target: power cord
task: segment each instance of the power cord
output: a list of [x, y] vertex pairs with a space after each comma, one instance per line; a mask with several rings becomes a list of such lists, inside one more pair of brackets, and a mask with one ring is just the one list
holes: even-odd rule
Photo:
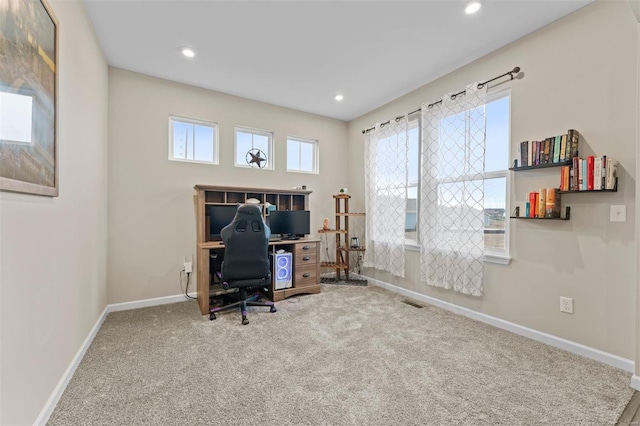
[[[188, 290], [190, 279], [191, 272], [186, 272], [187, 280], [186, 286], [184, 290], [184, 297], [188, 300], [197, 300], [197, 297], [190, 296], [188, 293]], [[180, 271], [180, 286], [182, 292], [182, 288], [183, 274], [185, 271], [184, 269]]]

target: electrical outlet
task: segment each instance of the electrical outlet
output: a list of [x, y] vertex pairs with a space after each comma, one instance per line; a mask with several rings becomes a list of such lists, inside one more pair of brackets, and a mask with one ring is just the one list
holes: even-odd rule
[[564, 297], [560, 297], [560, 311], [566, 313], [573, 314], [573, 298]]
[[185, 273], [192, 273], [192, 265], [193, 267], [192, 257], [190, 256], [188, 261], [186, 256], [185, 256], [183, 261], [184, 263], [184, 269]]

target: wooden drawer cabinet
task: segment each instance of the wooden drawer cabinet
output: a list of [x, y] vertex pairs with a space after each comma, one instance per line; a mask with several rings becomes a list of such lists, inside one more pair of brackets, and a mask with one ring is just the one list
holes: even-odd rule
[[314, 250], [314, 252], [300, 254], [296, 254], [294, 260], [294, 267], [303, 267], [307, 265], [311, 265], [315, 266], [318, 260], [317, 258], [317, 254]]
[[294, 279], [296, 289], [302, 287], [307, 287], [311, 285], [317, 285], [317, 277], [316, 266], [314, 263], [313, 265], [295, 266], [294, 273], [295, 278]]

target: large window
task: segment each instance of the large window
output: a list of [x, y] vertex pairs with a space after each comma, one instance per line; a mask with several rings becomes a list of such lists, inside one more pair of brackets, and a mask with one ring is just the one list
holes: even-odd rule
[[169, 131], [170, 135], [169, 142], [169, 159], [179, 161], [195, 162], [211, 164], [218, 164], [218, 126], [214, 123], [198, 120], [171, 116], [169, 119]]
[[293, 137], [287, 137], [287, 171], [292, 172], [298, 172], [318, 174], [318, 144], [316, 140], [305, 139]]
[[260, 158], [266, 158], [266, 162], [261, 164], [260, 168], [267, 169], [274, 169], [273, 154], [273, 134], [267, 131], [245, 128], [235, 127], [235, 165], [238, 167], [251, 167], [248, 161], [252, 158], [250, 152], [257, 155], [257, 150], [261, 151]]
[[[486, 117], [486, 134], [484, 188], [484, 239], [485, 253], [489, 256], [498, 256], [503, 257], [508, 255], [507, 197], [508, 191], [508, 166], [510, 139], [510, 97], [509, 90], [489, 94], [489, 100], [485, 107]], [[409, 166], [407, 184], [407, 206], [405, 232], [407, 244], [417, 244], [416, 228], [418, 211], [417, 201], [419, 173], [420, 143], [419, 120], [415, 119], [411, 123], [409, 131], [409, 152], [416, 155], [409, 155]], [[443, 185], [455, 186], [456, 182], [452, 181]], [[461, 176], [461, 180], [466, 179]]]

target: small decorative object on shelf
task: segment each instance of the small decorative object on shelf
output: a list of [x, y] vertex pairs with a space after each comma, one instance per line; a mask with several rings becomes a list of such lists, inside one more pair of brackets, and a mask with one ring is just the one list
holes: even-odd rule
[[330, 230], [329, 225], [329, 219], [327, 218], [325, 218], [323, 222], [323, 230], [326, 231]]

